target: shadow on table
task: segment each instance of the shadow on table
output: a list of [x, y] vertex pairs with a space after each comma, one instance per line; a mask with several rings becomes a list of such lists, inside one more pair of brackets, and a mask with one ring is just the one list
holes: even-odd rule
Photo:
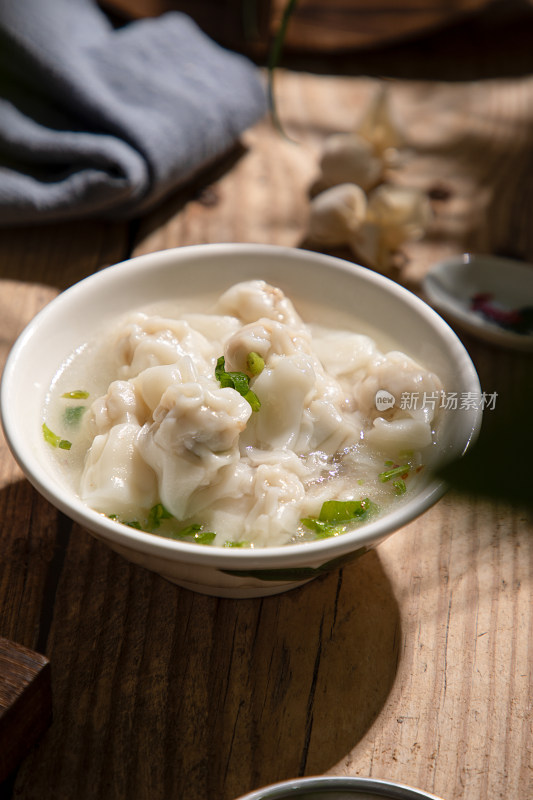
[[[54, 595], [48, 590], [52, 621], [45, 649], [52, 666], [54, 718], [51, 728], [21, 766], [15, 784], [16, 797], [72, 797], [89, 799], [186, 797], [190, 800], [232, 800], [245, 792], [277, 780], [327, 771], [355, 747], [383, 708], [395, 678], [401, 637], [398, 607], [377, 553], [371, 551], [349, 566], [287, 593], [262, 599], [226, 600], [192, 593], [131, 565], [74, 524], [71, 532], [61, 531], [63, 558]], [[26, 576], [41, 567], [25, 562]], [[33, 538], [40, 536], [34, 525]]]

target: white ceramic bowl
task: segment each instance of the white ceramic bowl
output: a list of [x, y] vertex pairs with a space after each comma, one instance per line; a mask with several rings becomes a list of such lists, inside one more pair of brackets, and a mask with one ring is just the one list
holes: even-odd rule
[[67, 357], [115, 316], [148, 303], [205, 292], [206, 287], [219, 293], [238, 281], [260, 278], [280, 287], [292, 298], [323, 303], [328, 308], [355, 315], [363, 325], [372, 325], [396, 341], [397, 347], [440, 375], [448, 392], [481, 394], [477, 374], [466, 351], [449, 326], [429, 306], [391, 280], [369, 270], [335, 258], [308, 251], [264, 245], [218, 244], [187, 247], [148, 254], [102, 270], [63, 292], [36, 316], [17, 340], [8, 358], [1, 386], [1, 415], [8, 444], [31, 484], [54, 505], [124, 557], [188, 588], [217, 596], [246, 597], [274, 594], [298, 585], [359, 555], [433, 506], [446, 489], [442, 481], [431, 477], [431, 468], [461, 455], [478, 433], [482, 411], [475, 406], [444, 412], [427, 479], [397, 508], [351, 533], [310, 543], [260, 549], [202, 547], [149, 534], [119, 524], [88, 508], [66, 484], [59, 471], [55, 471], [41, 429], [43, 404], [54, 374]]

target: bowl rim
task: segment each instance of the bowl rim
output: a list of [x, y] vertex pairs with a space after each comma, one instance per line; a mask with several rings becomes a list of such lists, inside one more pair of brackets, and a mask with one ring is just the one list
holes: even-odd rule
[[387, 800], [442, 800], [435, 795], [419, 789], [400, 783], [383, 779], [357, 776], [329, 776], [325, 775], [299, 778], [286, 780], [267, 785], [241, 796], [236, 800], [287, 800], [289, 795], [296, 798], [300, 796], [302, 792], [306, 793], [325, 792], [353, 791], [354, 798], [361, 792], [370, 793], [375, 797], [381, 797]]
[[[259, 548], [212, 548], [170, 539], [123, 525], [86, 506], [80, 498], [63, 491], [20, 445], [15, 420], [8, 402], [9, 387], [15, 378], [19, 361], [28, 342], [37, 335], [42, 324], [69, 306], [72, 300], [84, 292], [87, 284], [97, 288], [113, 282], [124, 274], [131, 278], [140, 273], [149, 265], [151, 270], [176, 261], [188, 261], [205, 257], [213, 259], [231, 253], [253, 256], [259, 253], [296, 260], [310, 260], [357, 276], [396, 295], [444, 338], [450, 351], [457, 355], [468, 374], [470, 390], [480, 389], [477, 373], [468, 353], [455, 332], [439, 314], [418, 296], [386, 276], [338, 257], [299, 248], [267, 244], [219, 243], [191, 245], [152, 252], [118, 262], [82, 279], [60, 293], [36, 314], [21, 333], [8, 354], [0, 386], [0, 417], [8, 445], [29, 482], [51, 503], [72, 519], [94, 534], [123, 547], [147, 554], [190, 563], [216, 566], [222, 569], [257, 569], [324, 561], [376, 544], [391, 533], [397, 531], [424, 513], [442, 497], [448, 488], [444, 480], [434, 478], [413, 499], [397, 507], [394, 511], [341, 536], [309, 542]], [[461, 456], [477, 437], [481, 424], [482, 411], [472, 412], [469, 433], [462, 445]]]

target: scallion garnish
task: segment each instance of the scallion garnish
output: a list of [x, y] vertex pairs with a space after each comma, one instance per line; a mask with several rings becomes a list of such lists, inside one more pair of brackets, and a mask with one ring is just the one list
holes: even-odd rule
[[66, 392], [60, 396], [63, 398], [68, 399], [87, 399], [89, 396], [89, 392], [84, 390], [73, 390], [75, 391]]
[[404, 464], [392, 468], [378, 474], [378, 477], [381, 482], [386, 482], [394, 478], [400, 477], [404, 477], [409, 472], [411, 468], [409, 464]]
[[79, 424], [80, 421], [87, 408], [86, 406], [71, 406], [64, 409], [63, 418], [66, 425], [73, 426]]
[[72, 445], [72, 444], [69, 440], [63, 439], [52, 431], [44, 422], [42, 428], [44, 438], [47, 443], [54, 447], [65, 450], [70, 450]]
[[222, 388], [233, 388], [248, 401], [253, 411], [258, 411], [261, 405], [257, 396], [249, 387], [249, 379], [246, 374], [239, 372], [226, 372], [225, 367], [225, 360], [224, 356], [220, 356], [217, 360], [215, 371], [215, 376]]
[[161, 520], [172, 518], [172, 514], [159, 502], [150, 509], [147, 522], [147, 529], [151, 532], [157, 529], [161, 524]]
[[263, 370], [265, 366], [265, 362], [263, 358], [256, 352], [253, 351], [248, 354], [247, 359], [247, 367], [250, 373], [254, 376], [260, 374]]
[[192, 524], [181, 530], [172, 534], [172, 538], [177, 539], [183, 539], [192, 538], [194, 543], [202, 545], [208, 545], [212, 543], [216, 535], [214, 532], [201, 530], [202, 526], [199, 524]]
[[303, 525], [313, 531], [321, 538], [338, 535], [346, 530], [348, 525], [356, 521], [365, 521], [378, 507], [368, 498], [360, 500], [341, 501], [333, 500], [323, 502], [318, 518], [305, 518], [301, 520]]
[[199, 532], [195, 534], [193, 538], [195, 543], [202, 545], [207, 545], [211, 544], [214, 540], [217, 535], [213, 532], [204, 531], [206, 532]]
[[238, 541], [229, 540], [225, 541], [223, 546], [227, 548], [237, 548], [250, 547], [251, 545], [249, 541], [245, 540], [239, 541]]

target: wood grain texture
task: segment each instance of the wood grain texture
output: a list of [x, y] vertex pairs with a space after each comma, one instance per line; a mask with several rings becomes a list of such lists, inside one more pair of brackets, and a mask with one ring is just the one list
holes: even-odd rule
[[[533, 524], [530, 513], [492, 499], [454, 493], [357, 562], [287, 594], [260, 600], [224, 600], [192, 594], [124, 561], [48, 505], [26, 484], [3, 443], [0, 453], [0, 634], [46, 653], [53, 670], [54, 723], [21, 765], [10, 794], [22, 800], [158, 798], [229, 800], [269, 782], [304, 774], [372, 775], [416, 786], [451, 800], [533, 797], [533, 611], [532, 606]], [[246, 133], [240, 147], [201, 179], [128, 228], [96, 222], [5, 232], [0, 237], [0, 316], [2, 357], [21, 328], [43, 304], [76, 278], [132, 254], [189, 244], [234, 240], [305, 246], [309, 188], [316, 176], [319, 147], [328, 133], [353, 129], [380, 82], [370, 77], [334, 77], [280, 70], [276, 81], [280, 112], [290, 140], [282, 137], [265, 120]], [[420, 282], [432, 260], [467, 250], [511, 253], [533, 262], [531, 163], [533, 132], [533, 79], [528, 76], [463, 82], [400, 80], [390, 82], [391, 104], [409, 143], [409, 153], [394, 179], [432, 191], [434, 218], [427, 238], [406, 248], [406, 264], [392, 276], [420, 294]], [[496, 414], [510, 416], [531, 367], [531, 357], [495, 349], [464, 336], [485, 390], [499, 393]]]
[[0, 638], [0, 782], [8, 778], [33, 745], [50, 724], [52, 707], [50, 673], [50, 664], [44, 656], [7, 639]]

